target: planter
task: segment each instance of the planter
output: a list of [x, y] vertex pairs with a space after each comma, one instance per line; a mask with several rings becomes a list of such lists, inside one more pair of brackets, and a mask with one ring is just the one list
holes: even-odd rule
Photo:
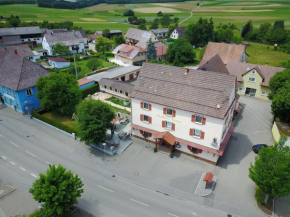
[[158, 152], [157, 151], [157, 148], [154, 148], [154, 153]]
[[173, 153], [170, 153], [170, 158], [173, 158]]
[[129, 106], [130, 105], [130, 101], [125, 101], [122, 103], [126, 106]]

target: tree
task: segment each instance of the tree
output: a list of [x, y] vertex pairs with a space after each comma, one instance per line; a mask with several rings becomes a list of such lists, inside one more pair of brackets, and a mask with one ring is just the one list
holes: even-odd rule
[[285, 69], [284, 71], [276, 73], [273, 77], [272, 76], [269, 82], [269, 87], [271, 91], [268, 96], [268, 98], [272, 100], [275, 96], [279, 89], [285, 86], [285, 84], [290, 82], [290, 69]]
[[106, 29], [102, 31], [102, 36], [106, 38], [109, 38], [110, 36], [110, 30], [108, 29]]
[[265, 203], [267, 203], [269, 195], [276, 197], [284, 197], [289, 195], [290, 191], [290, 148], [281, 144], [275, 144], [275, 146], [271, 146], [266, 148], [262, 148], [259, 152], [255, 160], [255, 163], [250, 165], [249, 172], [249, 176], [259, 187], [262, 191], [266, 194]]
[[273, 98], [271, 105], [272, 110], [275, 115], [286, 120], [288, 124], [289, 122], [290, 124], [290, 85], [290, 81], [289, 81], [282, 86], [284, 87], [279, 88], [275, 94], [275, 95]]
[[168, 28], [167, 36], [169, 37], [172, 33], [176, 27], [174, 26], [176, 25], [170, 25]]
[[29, 191], [33, 196], [34, 199], [39, 203], [43, 203], [43, 210], [46, 217], [53, 216], [58, 217], [62, 217], [67, 216], [70, 212], [73, 205], [77, 203], [77, 198], [80, 197], [83, 192], [83, 184], [80, 177], [74, 174], [69, 170], [68, 172], [62, 165], [55, 166], [50, 164], [45, 174], [41, 173], [39, 178], [33, 184], [32, 188], [29, 189]]
[[124, 11], [123, 16], [134, 16], [134, 11], [130, 10], [129, 10], [125, 12]]
[[271, 28], [271, 24], [269, 23], [265, 23], [261, 24], [259, 28], [257, 37], [260, 42], [265, 42], [266, 40], [266, 35], [270, 28]]
[[168, 27], [170, 24], [171, 20], [170, 19], [170, 15], [166, 14], [167, 15], [163, 15], [160, 19], [160, 22], [163, 28], [164, 27]]
[[112, 126], [111, 122], [115, 115], [109, 105], [103, 102], [98, 100], [89, 99], [83, 101], [77, 108], [77, 119], [80, 136], [81, 140], [88, 144], [96, 144], [105, 141], [106, 137], [106, 133], [107, 129], [111, 128]]
[[222, 28], [218, 29], [218, 31], [216, 33], [216, 41], [221, 42], [232, 42], [234, 35], [233, 31], [229, 28], [227, 27], [226, 29]]
[[53, 53], [52, 51], [53, 56], [59, 55], [60, 56], [67, 56], [71, 54], [71, 52], [67, 46], [65, 44], [58, 42], [53, 48]]
[[98, 52], [106, 53], [104, 52], [109, 51], [113, 48], [112, 47], [113, 42], [109, 39], [104, 37], [100, 37], [100, 39], [99, 37], [96, 43], [95, 48], [97, 51]]
[[101, 65], [102, 67], [102, 61], [100, 59], [94, 58], [90, 58], [87, 63], [86, 66], [93, 71], [100, 67]]
[[158, 22], [153, 21], [150, 27], [150, 29], [158, 29], [159, 25]]
[[123, 35], [118, 35], [113, 37], [114, 45], [116, 47], [121, 44], [125, 43], [126, 41]]
[[276, 21], [275, 22], [273, 26], [275, 30], [276, 29], [280, 28], [284, 30], [285, 29], [284, 20], [278, 20]]
[[246, 38], [246, 36], [253, 28], [252, 21], [251, 20], [247, 22], [245, 26], [244, 26], [242, 30], [241, 37]]
[[174, 23], [178, 23], [179, 19], [178, 17], [175, 17], [173, 20]]
[[176, 66], [181, 66], [184, 64], [191, 63], [193, 62], [195, 57], [195, 53], [192, 47], [192, 45], [185, 39], [179, 38], [175, 40], [174, 43], [170, 44], [168, 49], [167, 52], [167, 56], [168, 60]]
[[143, 30], [147, 30], [146, 24], [143, 23], [139, 25], [138, 28], [139, 29]]
[[285, 43], [288, 37], [288, 33], [285, 29], [279, 28], [271, 27], [268, 31], [266, 35], [266, 40], [271, 43], [275, 43], [280, 44], [281, 42], [281, 44]]
[[80, 101], [82, 95], [80, 89], [79, 91], [78, 83], [75, 77], [72, 75], [61, 72], [55, 72], [46, 77], [40, 77], [37, 81], [36, 86], [37, 92], [37, 96], [40, 100], [41, 104], [45, 109], [54, 111], [61, 114], [70, 115], [74, 112], [77, 105]]
[[156, 49], [154, 42], [150, 39], [150, 40], [147, 46], [147, 58], [148, 60], [155, 59], [157, 58], [157, 54]]
[[15, 16], [11, 15], [8, 19], [7, 17], [7, 22], [9, 26], [14, 27], [18, 27], [21, 22], [20, 18], [17, 16]]
[[161, 12], [160, 10], [157, 14], [157, 16], [161, 17], [162, 16], [163, 16], [162, 10]]

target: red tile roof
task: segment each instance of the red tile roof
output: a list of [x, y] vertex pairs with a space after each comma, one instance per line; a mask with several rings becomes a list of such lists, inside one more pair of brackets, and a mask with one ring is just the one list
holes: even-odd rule
[[63, 58], [57, 57], [48, 57], [49, 60], [57, 62], [70, 62], [70, 61]]
[[82, 79], [78, 79], [78, 86], [82, 86], [89, 83], [94, 82], [96, 82], [94, 80], [85, 78], [80, 78]]
[[216, 54], [216, 55], [212, 57], [212, 58], [207, 61], [205, 61], [203, 65], [202, 65], [197, 69], [206, 71], [223, 72], [229, 74], [229, 72], [226, 67], [226, 66], [223, 62], [219, 55], [220, 54]]

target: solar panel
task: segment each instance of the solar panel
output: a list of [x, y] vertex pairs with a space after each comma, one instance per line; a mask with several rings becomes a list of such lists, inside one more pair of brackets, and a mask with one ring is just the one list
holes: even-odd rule
[[146, 38], [150, 38], [151, 37], [151, 33], [145, 32], [143, 32], [141, 36]]
[[112, 53], [115, 54], [118, 52], [121, 47], [120, 45], [118, 46], [114, 49]]
[[129, 58], [131, 58], [131, 59], [139, 52], [136, 50], [134, 50], [131, 54]]

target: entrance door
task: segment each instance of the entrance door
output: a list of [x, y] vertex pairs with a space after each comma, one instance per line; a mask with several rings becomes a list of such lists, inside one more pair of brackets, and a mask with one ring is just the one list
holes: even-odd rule
[[245, 94], [248, 96], [250, 96], [255, 97], [256, 91], [256, 89], [250, 88], [246, 88], [246, 90]]

